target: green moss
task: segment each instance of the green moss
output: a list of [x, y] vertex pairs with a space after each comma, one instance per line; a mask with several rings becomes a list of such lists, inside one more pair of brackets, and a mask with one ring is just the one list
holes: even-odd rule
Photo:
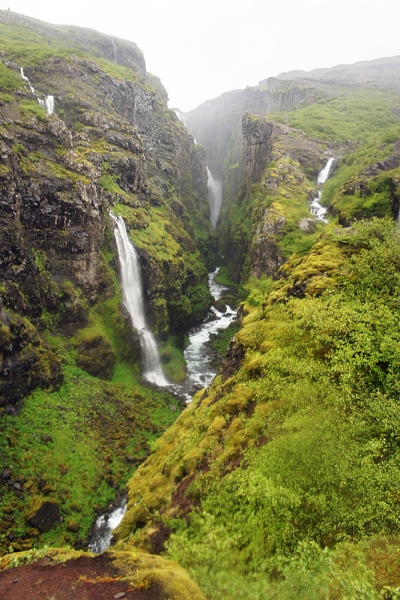
[[400, 134], [399, 125], [395, 116], [390, 110], [393, 105], [398, 105], [398, 97], [393, 92], [386, 92], [370, 88], [365, 88], [336, 97], [328, 98], [322, 103], [314, 103], [309, 106], [295, 110], [287, 114], [290, 126], [301, 129], [309, 135], [318, 139], [341, 141], [346, 141], [350, 139], [366, 142], [383, 133], [388, 136], [395, 128]]
[[[357, 229], [347, 230], [331, 227], [307, 257], [292, 259], [286, 267], [289, 281], [313, 281], [321, 277], [331, 283], [318, 298], [311, 294], [281, 303], [260, 301], [270, 288], [250, 279], [248, 292], [257, 298], [235, 339], [244, 359], [224, 383], [217, 377], [205, 393], [199, 393], [170, 430], [159, 439], [154, 452], [130, 480], [128, 513], [118, 530], [119, 544], [148, 544], [154, 527], [160, 519], [175, 532], [169, 544], [169, 553], [185, 565], [210, 598], [218, 598], [235, 585], [242, 594], [255, 598], [293, 587], [296, 574], [281, 565], [299, 561], [297, 547], [304, 548], [309, 561], [320, 546], [341, 554], [347, 541], [350, 552], [356, 552], [355, 541], [364, 540], [367, 545], [372, 536], [399, 531], [396, 513], [399, 448], [393, 437], [398, 435], [397, 403], [398, 391], [397, 379], [399, 326], [397, 313], [400, 299], [400, 255], [397, 226], [389, 221], [374, 221], [357, 224]], [[374, 574], [366, 569], [366, 555], [345, 563], [347, 573], [352, 563], [358, 578], [372, 591]], [[341, 574], [326, 576], [331, 585], [344, 586]], [[285, 291], [287, 279], [275, 285]], [[188, 519], [187, 505], [193, 509]]]
[[[23, 85], [22, 79], [15, 73], [10, 69], [9, 69], [0, 61], [0, 89], [7, 91], [16, 91], [22, 89]], [[6, 94], [2, 94], [2, 98], [4, 102], [11, 102], [14, 98], [11, 96]]]
[[46, 119], [46, 110], [35, 101], [31, 100], [20, 100], [20, 111], [23, 116], [27, 117], [32, 116], [40, 120]]

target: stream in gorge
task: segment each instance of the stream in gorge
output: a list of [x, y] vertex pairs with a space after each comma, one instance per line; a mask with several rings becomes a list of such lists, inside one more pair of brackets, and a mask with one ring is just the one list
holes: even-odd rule
[[[125, 304], [131, 316], [133, 325], [139, 332], [144, 363], [143, 375], [149, 382], [165, 388], [182, 397], [189, 403], [197, 391], [209, 385], [216, 374], [209, 346], [212, 336], [226, 329], [236, 318], [237, 312], [227, 304], [225, 311], [218, 310], [215, 306], [211, 307], [202, 324], [189, 332], [189, 343], [183, 354], [186, 362], [187, 377], [180, 385], [169, 382], [163, 374], [155, 339], [146, 324], [140, 270], [135, 248], [130, 240], [122, 217], [117, 217], [110, 213], [116, 225], [114, 232], [117, 244], [121, 271], [121, 285]], [[101, 553], [110, 545], [112, 538], [112, 530], [118, 526], [126, 511], [126, 499], [122, 498], [110, 511], [99, 516], [96, 520], [88, 549], [96, 553]], [[319, 189], [317, 197], [311, 203], [311, 212], [317, 218], [325, 222], [326, 209], [320, 204], [322, 186], [328, 178], [335, 158], [330, 157], [317, 179]], [[209, 288], [215, 302], [230, 290], [214, 281], [219, 268], [209, 274]], [[208, 171], [210, 187], [210, 172]]]
[[[209, 385], [216, 373], [212, 363], [209, 345], [212, 335], [225, 329], [236, 319], [237, 311], [227, 305], [225, 311], [220, 311], [213, 305], [202, 324], [189, 332], [189, 343], [184, 352], [184, 357], [186, 362], [187, 378], [180, 384], [175, 384], [168, 381], [163, 374], [155, 340], [145, 321], [142, 288], [139, 265], [134, 246], [130, 241], [122, 218], [111, 215], [116, 225], [114, 232], [117, 244], [121, 271], [121, 285], [123, 293], [124, 302], [131, 316], [133, 325], [138, 330], [144, 361], [144, 369], [143, 376], [150, 382], [170, 390], [190, 402], [195, 392]], [[118, 526], [126, 511], [126, 499], [124, 498], [108, 512], [101, 514], [96, 520], [88, 548], [95, 553], [101, 553], [110, 545], [112, 538], [112, 530]], [[218, 272], [218, 268], [213, 272], [209, 274], [209, 283], [210, 291], [215, 301], [220, 299], [229, 289], [215, 282], [215, 278]]]

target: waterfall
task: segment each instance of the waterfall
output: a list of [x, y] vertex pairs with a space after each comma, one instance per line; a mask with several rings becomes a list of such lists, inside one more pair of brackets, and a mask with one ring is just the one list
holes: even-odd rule
[[334, 157], [330, 157], [326, 165], [320, 172], [318, 176], [317, 182], [320, 184], [324, 184], [326, 181], [328, 179], [331, 167], [334, 161]]
[[[175, 113], [178, 118], [183, 124], [188, 130], [188, 128], [186, 122], [186, 120], [184, 114], [178, 109], [172, 109]], [[193, 135], [193, 140], [196, 145], [197, 143], [196, 138]]]
[[[312, 201], [311, 206], [311, 210], [312, 214], [322, 221], [327, 222], [325, 217], [327, 209], [320, 204], [321, 194], [321, 190], [318, 190], [318, 194], [316, 198]], [[328, 178], [334, 159], [335, 158], [331, 157], [325, 166], [320, 172], [318, 176], [317, 181], [318, 185], [321, 186], [325, 183]]]
[[45, 100], [40, 99], [37, 95], [35, 88], [31, 84], [28, 78], [24, 75], [24, 70], [21, 66], [21, 78], [27, 82], [29, 86], [31, 91], [36, 97], [39, 105], [45, 109], [49, 116], [54, 113], [54, 95], [45, 96]]
[[54, 111], [54, 96], [52, 95], [50, 95], [45, 97], [45, 102], [44, 102], [46, 110], [49, 115], [52, 115]]
[[214, 179], [209, 168], [207, 166], [207, 172], [208, 178], [207, 185], [209, 194], [210, 212], [211, 210], [210, 219], [212, 224], [215, 229], [215, 227], [220, 213], [222, 202], [222, 183]]
[[126, 511], [127, 502], [124, 500], [121, 505], [116, 508], [111, 512], [100, 515], [96, 520], [91, 540], [90, 539], [89, 548], [91, 552], [98, 554], [109, 548], [112, 538], [112, 532], [120, 523]]
[[129, 238], [123, 218], [110, 213], [116, 225], [114, 230], [118, 251], [121, 274], [121, 284], [123, 295], [124, 303], [131, 317], [133, 325], [139, 334], [144, 364], [144, 377], [150, 382], [161, 386], [165, 386], [169, 385], [162, 371], [156, 343], [151, 332], [147, 327], [146, 323], [139, 263], [135, 249]]
[[115, 43], [113, 39], [112, 42], [114, 58], [114, 63], [118, 64], [117, 63], [117, 48]]
[[29, 86], [32, 93], [35, 94], [35, 90], [33, 86], [31, 85], [29, 80], [28, 77], [25, 76], [23, 68], [21, 66], [21, 78], [27, 82]]

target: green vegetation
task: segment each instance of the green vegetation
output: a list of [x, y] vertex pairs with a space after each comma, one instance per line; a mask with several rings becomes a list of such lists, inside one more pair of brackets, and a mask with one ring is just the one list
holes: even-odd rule
[[[19, 90], [23, 87], [23, 83], [21, 78], [15, 73], [10, 69], [9, 69], [0, 61], [0, 89], [6, 91], [14, 91]], [[2, 94], [2, 98], [4, 102], [11, 101], [8, 99], [12, 98], [10, 95]]]
[[42, 120], [46, 117], [46, 110], [35, 101], [33, 100], [20, 100], [20, 111], [23, 116], [32, 116]]
[[[399, 586], [399, 578], [382, 569], [374, 547], [381, 546], [389, 564], [397, 554], [400, 542], [396, 536], [389, 542], [385, 535], [397, 536], [400, 525], [397, 514], [398, 462], [400, 456], [397, 405], [399, 392], [397, 379], [400, 332], [398, 313], [400, 298], [400, 243], [398, 228], [388, 220], [358, 223], [356, 230], [333, 229], [319, 245], [342, 252], [342, 265], [331, 278], [331, 285], [320, 294], [284, 302], [260, 304], [260, 288], [269, 289], [270, 283], [249, 282], [249, 312], [236, 338], [245, 355], [242, 367], [223, 383], [218, 376], [206, 394], [199, 393], [177, 422], [157, 443], [155, 452], [130, 481], [130, 510], [119, 531], [120, 540], [131, 531], [131, 542], [146, 544], [146, 530], [135, 531], [135, 522], [150, 521], [150, 530], [161, 520], [174, 530], [167, 552], [185, 566], [209, 598], [267, 598], [277, 592], [288, 599], [295, 588], [301, 597], [303, 587], [316, 598], [349, 597], [378, 598], [382, 585]], [[296, 264], [297, 274], [310, 282], [310, 264], [308, 255]], [[192, 508], [190, 520], [179, 518], [188, 501]], [[139, 479], [141, 483], [140, 502], [136, 490]], [[323, 275], [314, 267], [313, 278]]]
[[[154, 441], [176, 418], [177, 403], [170, 394], [151, 391], [140, 383], [138, 366], [128, 362], [135, 359], [135, 351], [119, 315], [119, 295], [96, 304], [89, 312], [89, 324], [69, 340], [58, 334], [45, 332], [46, 342], [63, 364], [64, 380], [59, 390], [50, 393], [38, 389], [25, 399], [19, 416], [3, 415], [0, 450], [3, 465], [10, 469], [12, 478], [21, 482], [19, 489], [10, 488], [0, 499], [0, 514], [4, 516], [17, 511], [16, 517], [2, 524], [0, 536], [0, 545], [3, 553], [11, 549], [18, 550], [49, 544], [55, 546], [85, 540], [97, 512], [108, 504], [123, 487], [132, 471], [148, 452]], [[60, 509], [63, 522], [53, 526], [50, 532], [42, 534], [28, 523], [29, 514], [26, 506], [36, 498], [37, 508], [45, 501], [55, 502]], [[76, 293], [72, 284], [65, 282], [63, 289], [71, 299]], [[49, 327], [54, 328], [54, 317], [48, 319]], [[112, 379], [108, 382], [102, 381], [98, 377]], [[77, 367], [76, 363], [87, 371]]]
[[350, 139], [359, 142], [372, 142], [375, 138], [384, 136], [389, 138], [395, 135], [396, 139], [400, 136], [400, 126], [397, 119], [390, 109], [394, 106], [399, 106], [399, 96], [392, 92], [385, 92], [371, 88], [364, 88], [351, 93], [344, 93], [338, 97], [333, 97], [320, 100], [306, 107], [297, 109], [287, 114], [289, 126], [303, 130], [309, 135], [318, 139], [345, 142]]

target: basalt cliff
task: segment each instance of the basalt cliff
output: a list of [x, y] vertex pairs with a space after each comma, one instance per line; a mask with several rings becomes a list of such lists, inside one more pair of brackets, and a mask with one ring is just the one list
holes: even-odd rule
[[[147, 73], [143, 56], [135, 44], [89, 30], [53, 26], [0, 10], [0, 33], [5, 41], [0, 56], [0, 429], [0, 577], [8, 600], [26, 588], [58, 597], [60, 579], [64, 590], [82, 589], [93, 600], [100, 591], [116, 597], [226, 599], [359, 598], [377, 600], [398, 598], [400, 588], [398, 495], [400, 450], [399, 389], [400, 240], [398, 227], [400, 199], [399, 57], [308, 73], [293, 72], [264, 80], [257, 87], [229, 92], [184, 116], [190, 132], [167, 106], [167, 94], [157, 77]], [[122, 216], [139, 257], [147, 319], [157, 341], [164, 372], [174, 382], [185, 378], [183, 352], [189, 328], [201, 322], [212, 302], [206, 273], [222, 263], [217, 279], [237, 295], [239, 320], [233, 338], [220, 334], [211, 342], [225, 356], [216, 376], [186, 407], [177, 394], [143, 381], [140, 343], [122, 300], [114, 225], [110, 212]], [[128, 510], [114, 534], [115, 547], [95, 559], [86, 549], [95, 515], [114, 507], [125, 491]], [[223, 203], [216, 230], [211, 226], [206, 166], [223, 187]], [[219, 310], [226, 310], [225, 300], [216, 301]]]

